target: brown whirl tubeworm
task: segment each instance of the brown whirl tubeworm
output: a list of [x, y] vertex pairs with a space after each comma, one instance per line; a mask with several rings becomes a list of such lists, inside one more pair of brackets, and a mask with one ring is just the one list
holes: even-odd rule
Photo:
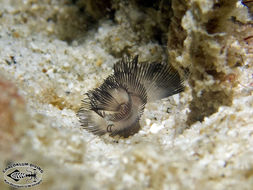
[[132, 59], [125, 57], [114, 65], [114, 73], [106, 78], [101, 86], [89, 91], [84, 95], [86, 96], [82, 102], [82, 106], [77, 114], [83, 128], [97, 135], [103, 135], [108, 132], [112, 136], [120, 135], [126, 138], [138, 132], [140, 128], [139, 121], [144, 110], [146, 103], [164, 98], [181, 92], [184, 90], [183, 81], [180, 77], [177, 71], [176, 71], [166, 63], [155, 63], [157, 62], [150, 63], [146, 62], [138, 63], [138, 56], [136, 56]]

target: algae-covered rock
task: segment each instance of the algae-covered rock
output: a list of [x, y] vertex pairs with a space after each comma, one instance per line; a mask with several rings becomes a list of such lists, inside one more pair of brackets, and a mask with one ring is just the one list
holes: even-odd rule
[[247, 70], [248, 60], [253, 56], [248, 52], [249, 44], [244, 39], [251, 35], [252, 31], [251, 21], [246, 8], [240, 2], [236, 1], [221, 1], [217, 2], [213, 1], [194, 1], [186, 2], [184, 6], [178, 6], [179, 2], [175, 2], [172, 5], [175, 15], [172, 19], [169, 33], [168, 50], [172, 64], [176, 67], [190, 68], [191, 72], [190, 79], [190, 84], [192, 91], [192, 100], [190, 104], [190, 108], [191, 112], [188, 118], [188, 123], [191, 124], [197, 121], [203, 121], [204, 117], [215, 113], [221, 105], [231, 106], [234, 96], [237, 91], [238, 80], [243, 73]]

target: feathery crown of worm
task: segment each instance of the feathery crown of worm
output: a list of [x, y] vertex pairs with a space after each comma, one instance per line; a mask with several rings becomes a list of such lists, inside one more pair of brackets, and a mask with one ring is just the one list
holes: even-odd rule
[[101, 86], [89, 91], [84, 95], [86, 96], [82, 102], [82, 106], [77, 114], [84, 129], [85, 129], [97, 135], [103, 135], [108, 132], [112, 136], [120, 135], [126, 138], [138, 132], [140, 128], [139, 121], [144, 110], [145, 104], [148, 102], [158, 100], [181, 92], [184, 90], [183, 81], [180, 77], [177, 71], [176, 71], [166, 63], [158, 63], [154, 62], [150, 63], [146, 62], [138, 63], [138, 56], [136, 56], [132, 59], [125, 57], [114, 65], [114, 73], [106, 78]]

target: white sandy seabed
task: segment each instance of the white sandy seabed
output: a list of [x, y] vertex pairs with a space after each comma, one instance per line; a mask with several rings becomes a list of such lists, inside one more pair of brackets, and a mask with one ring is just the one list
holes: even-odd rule
[[[17, 3], [1, 0], [0, 5], [0, 77], [0, 84], [6, 83], [9, 87], [1, 86], [0, 104], [8, 100], [10, 104], [0, 111], [9, 113], [1, 117], [6, 122], [6, 126], [0, 126], [2, 135], [14, 135], [14, 139], [0, 141], [1, 148], [0, 169], [4, 169], [9, 162], [30, 162], [39, 166], [44, 170], [42, 183], [33, 189], [176, 189], [198, 190], [231, 189], [253, 189], [253, 120], [252, 57], [248, 56], [247, 63], [238, 69], [240, 74], [236, 79], [239, 84], [232, 86], [227, 84], [227, 88], [233, 88], [233, 97], [230, 105], [221, 105], [216, 112], [204, 118], [202, 122], [198, 121], [188, 126], [187, 117], [191, 110], [189, 106], [192, 99], [191, 92], [191, 86], [186, 82], [186, 91], [167, 99], [148, 104], [140, 121], [142, 128], [137, 134], [126, 139], [112, 138], [108, 136], [98, 137], [81, 129], [76, 113], [80, 106], [84, 93], [91, 89], [100, 85], [105, 77], [112, 73], [112, 66], [119, 59], [111, 55], [105, 47], [106, 40], [111, 37], [116, 41], [114, 49], [122, 49], [126, 46], [133, 46], [133, 37], [128, 41], [124, 35], [135, 36], [134, 32], [122, 34], [120, 26], [107, 20], [101, 21], [96, 29], [87, 30], [85, 36], [78, 40], [70, 43], [57, 38], [54, 32], [56, 26], [49, 22], [45, 22], [38, 16], [40, 11], [59, 11], [61, 4], [56, 1], [45, 1], [41, 4], [36, 1], [25, 1]], [[135, 53], [140, 55], [141, 60], [159, 55], [163, 50], [156, 42], [150, 42], [134, 48]], [[14, 88], [11, 84], [17, 87], [17, 96], [11, 97], [8, 89]], [[0, 178], [0, 189], [8, 189], [8, 185]], [[4, 117], [13, 116], [14, 124]], [[50, 2], [52, 6], [50, 10], [46, 4]], [[29, 17], [25, 23], [21, 22], [25, 17]], [[20, 97], [24, 102], [17, 101]]]

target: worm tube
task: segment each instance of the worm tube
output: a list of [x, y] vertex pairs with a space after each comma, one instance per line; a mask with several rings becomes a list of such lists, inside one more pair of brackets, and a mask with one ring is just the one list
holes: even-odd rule
[[148, 62], [138, 63], [138, 55], [132, 59], [124, 58], [114, 65], [114, 73], [107, 78], [101, 86], [89, 91], [84, 95], [86, 96], [82, 102], [82, 106], [77, 114], [84, 129], [85, 129], [97, 135], [103, 135], [108, 132], [112, 136], [120, 135], [118, 136], [128, 137], [138, 132], [140, 128], [139, 121], [143, 112], [145, 105], [148, 101], [152, 101], [164, 98], [183, 91], [184, 87], [178, 73], [165, 63], [146, 63]]

